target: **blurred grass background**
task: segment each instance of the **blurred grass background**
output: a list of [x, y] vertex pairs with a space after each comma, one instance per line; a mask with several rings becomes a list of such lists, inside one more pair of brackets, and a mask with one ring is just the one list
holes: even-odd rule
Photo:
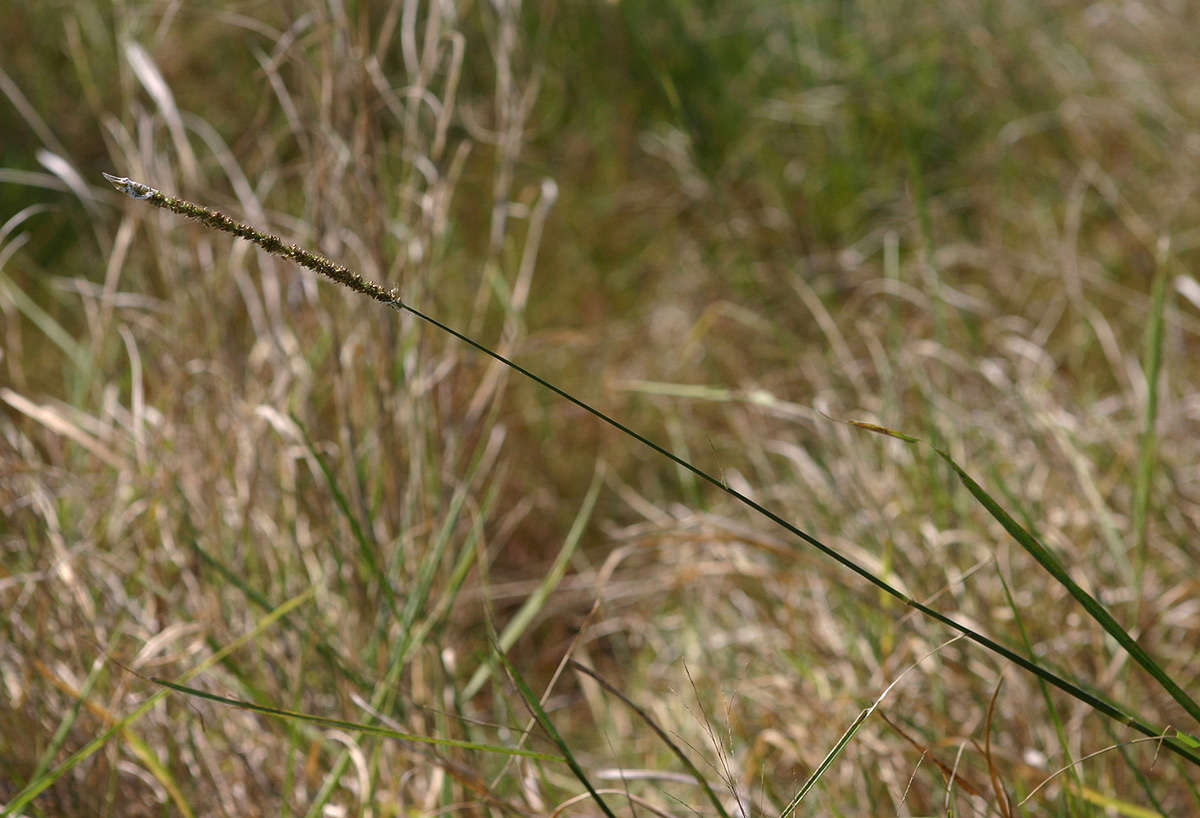
[[[0, 802], [7, 802], [157, 690], [142, 677], [175, 678], [254, 628], [268, 610], [310, 589], [314, 597], [191, 683], [221, 696], [419, 734], [513, 746], [529, 721], [518, 694], [489, 659], [488, 628], [511, 633], [512, 656], [582, 763], [619, 813], [706, 811], [702, 796], [655, 734], [591, 680], [555, 669], [567, 654], [598, 671], [690, 750], [734, 815], [777, 814], [866, 705], [950, 636], [575, 409], [440, 335], [235, 241], [115, 195], [99, 176], [105, 169], [205, 203], [326, 253], [678, 451], [906, 590], [1164, 726], [1197, 729], [985, 514], [933, 453], [831, 421], [853, 417], [942, 444], [1042, 539], [1187, 690], [1200, 675], [1197, 555], [1200, 526], [1200, 285], [1197, 281], [1200, 66], [1186, 4], [1167, 2], [632, 2], [16, 3], [0, 36], [0, 504], [0, 682]], [[1194, 769], [961, 641], [926, 657], [888, 696], [797, 812], [838, 815], [1020, 814], [1083, 815], [1200, 813]], [[174, 694], [67, 771], [23, 810], [30, 815], [352, 815], [550, 813], [583, 791], [560, 765], [402, 742], [276, 719]], [[1150, 299], [1156, 279], [1166, 290], [1161, 323]], [[535, 729], [529, 747], [554, 752]]]

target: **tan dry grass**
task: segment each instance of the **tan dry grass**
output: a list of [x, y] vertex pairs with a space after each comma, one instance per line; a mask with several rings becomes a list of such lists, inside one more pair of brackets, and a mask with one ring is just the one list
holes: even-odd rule
[[[931, 455], [825, 419], [857, 417], [938, 440], [1017, 510], [1188, 688], [1196, 685], [1196, 313], [1194, 301], [1196, 66], [1188, 30], [1168, 5], [1002, 4], [992, 20], [981, 3], [900, 21], [870, 3], [854, 36], [882, 56], [872, 85], [823, 40], [789, 40], [824, 24], [811, 9], [763, 8], [785, 39], [766, 38], [759, 59], [786, 75], [798, 60], [823, 82], [766, 89], [719, 162], [696, 154], [687, 132], [622, 111], [623, 80], [613, 79], [612, 128], [598, 131], [567, 105], [553, 36], [572, 24], [562, 9], [543, 52], [532, 25], [489, 9], [396, 3], [353, 18], [326, 8], [184, 11], [137, 5], [113, 21], [99, 7], [26, 16], [33, 38], [71, 59], [56, 97], [23, 55], [9, 71], [42, 122], [19, 116], [22, 137], [64, 159], [92, 186], [95, 164], [222, 205], [347, 263], [636, 423], [903, 587], [1016, 646], [1021, 638], [998, 577], [1006, 578], [1037, 652], [1156, 722], [1192, 729], [1035, 565], [1009, 542]], [[473, 703], [453, 699], [485, 654], [485, 599], [500, 626], [530, 596], [563, 539], [600, 455], [611, 467], [594, 525], [567, 578], [513, 658], [543, 684], [569, 648], [652, 714], [748, 814], [777, 812], [864, 706], [948, 637], [622, 441], [447, 341], [238, 244], [131, 203], [95, 199], [90, 188], [58, 219], [75, 228], [57, 254], [43, 232], [4, 259], [4, 636], [0, 667], [10, 704], [0, 716], [0, 800], [22, 787], [83, 688], [89, 690], [56, 763], [155, 690], [113, 663], [86, 680], [102, 648], [135, 671], [170, 678], [251, 629], [264, 613], [234, 579], [276, 604], [314, 586], [315, 601], [197, 684], [223, 694], [339, 718], [366, 720], [369, 700], [412, 733], [511, 742], [528, 718], [508, 686], [487, 687]], [[161, 771], [121, 737], [67, 774], [35, 803], [47, 814], [148, 813], [303, 814], [330, 783], [329, 805], [350, 813], [504, 809], [547, 813], [580, 789], [564, 769], [465, 753], [437, 761], [419, 747], [287, 724], [174, 695], [135, 726]], [[1057, 696], [1066, 747], [1034, 682], [959, 641], [926, 658], [883, 702], [880, 711], [961, 778], [952, 782], [882, 720], [869, 722], [812, 798], [817, 812], [999, 814], [983, 744], [1010, 794], [1026, 794], [1065, 763], [1131, 737]], [[702, 800], [691, 783], [601, 772], [676, 769], [666, 749], [619, 703], [567, 674], [548, 699], [549, 710], [598, 781], [678, 814]], [[323, 457], [401, 607], [444, 526], [450, 540], [425, 611], [437, 611], [453, 563], [478, 530], [487, 558], [397, 680], [384, 681], [403, 635], [316, 458]], [[1133, 550], [1133, 485], [1146, 389], [1139, 360], [1159, 237], [1170, 236], [1166, 356], [1146, 561]], [[1137, 776], [1168, 815], [1198, 809], [1187, 771], [1146, 742], [1080, 764], [1090, 797], [1152, 806]], [[896, 109], [918, 97], [922, 49], [897, 46], [906, 31], [951, 55], [936, 65], [975, 84], [974, 109], [889, 110], [877, 94], [898, 87]], [[928, 233], [892, 147], [854, 144], [864, 131], [905, 122], [949, 154], [926, 169]], [[854, 192], [808, 183], [833, 161], [857, 163], [871, 184]], [[1063, 775], [1033, 797], [1032, 810], [1088, 815], [1087, 800], [1067, 801]], [[71, 175], [51, 160], [39, 182], [71, 191]], [[669, 394], [645, 381], [713, 387], [698, 398]], [[534, 228], [554, 191], [562, 193], [542, 239]], [[750, 75], [723, 64], [732, 88]], [[989, 732], [987, 704], [1003, 678]], [[44, 307], [37, 318], [12, 291]]]

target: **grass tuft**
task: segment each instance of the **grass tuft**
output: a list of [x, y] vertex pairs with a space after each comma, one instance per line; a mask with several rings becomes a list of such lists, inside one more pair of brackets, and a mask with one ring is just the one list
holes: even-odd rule
[[[16, 4], [0, 34], [0, 487], [0, 812], [28, 815], [377, 815], [602, 813], [673, 815], [849, 814], [1143, 816], [1196, 813], [1197, 504], [1197, 311], [1194, 36], [1163, 4], [781, 2], [455, 3], [197, 4]], [[570, 661], [592, 669], [637, 710], [584, 673], [566, 674]], [[320, 286], [331, 279], [391, 309]], [[286, 599], [305, 602], [264, 626]]]

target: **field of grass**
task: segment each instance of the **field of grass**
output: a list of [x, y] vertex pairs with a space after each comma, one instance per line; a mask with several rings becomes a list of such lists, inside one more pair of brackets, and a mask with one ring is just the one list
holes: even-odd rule
[[[1200, 814], [1200, 62], [1189, 4], [1173, 2], [587, 0], [37, 3], [17, 0], [0, 32], [0, 720], [0, 815], [57, 816], [697, 815], [715, 816], [1183, 816]], [[163, 194], [200, 204], [325, 256], [399, 296], [392, 308], [166, 207]], [[422, 318], [427, 315], [550, 381], [566, 399]], [[102, 171], [159, 189], [139, 200], [112, 189]], [[592, 407], [674, 454], [675, 462], [588, 411]]]

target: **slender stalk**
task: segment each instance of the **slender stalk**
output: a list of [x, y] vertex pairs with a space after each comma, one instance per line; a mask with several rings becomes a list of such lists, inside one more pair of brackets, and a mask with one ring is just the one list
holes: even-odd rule
[[248, 240], [265, 250], [293, 261], [355, 291], [387, 305], [400, 312], [407, 312], [505, 365], [690, 472], [769, 520], [881, 590], [931, 619], [948, 627], [995, 654], [1036, 676], [1107, 716], [1149, 737], [1156, 737], [1170, 750], [1200, 766], [1200, 753], [1183, 737], [1176, 737], [1164, 729], [1157, 729], [1132, 715], [1123, 708], [1089, 691], [950, 617], [910, 597], [866, 568], [724, 482], [615, 419], [479, 342], [401, 300], [397, 290], [384, 288], [342, 265], [238, 221], [216, 210], [168, 195], [146, 184], [105, 173], [105, 177], [119, 191], [129, 196], [199, 221], [208, 226]]
[[1170, 246], [1167, 239], [1160, 240], [1158, 268], [1151, 290], [1150, 314], [1145, 336], [1144, 367], [1146, 382], [1146, 403], [1134, 489], [1133, 522], [1134, 543], [1132, 552], [1135, 556], [1135, 588], [1140, 601], [1144, 591], [1142, 582], [1146, 561], [1148, 514], [1152, 484], [1157, 463], [1157, 443], [1156, 426], [1158, 415], [1160, 380], [1163, 360], [1164, 318]]
[[568, 663], [574, 669], [590, 677], [609, 693], [616, 697], [637, 714], [668, 747], [675, 755], [703, 790], [721, 818], [729, 818], [729, 814], [700, 771], [682, 749], [648, 713], [617, 688], [592, 669], [572, 659]]

